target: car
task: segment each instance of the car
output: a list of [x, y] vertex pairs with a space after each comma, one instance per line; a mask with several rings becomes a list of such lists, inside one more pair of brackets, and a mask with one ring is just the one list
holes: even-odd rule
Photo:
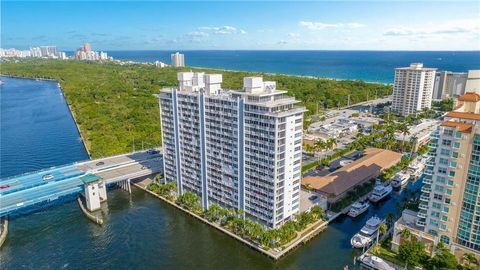
[[313, 195], [309, 197], [309, 200], [313, 201], [317, 199], [319, 197], [315, 195]]
[[43, 175], [42, 178], [44, 181], [49, 181], [53, 179], [55, 177], [51, 174], [45, 174], [47, 175]]
[[98, 162], [94, 165], [98, 166], [101, 166], [105, 164], [103, 161], [99, 161], [101, 162]]
[[6, 184], [8, 185], [4, 185], [0, 186], [0, 189], [5, 189], [10, 187], [10, 185]]
[[154, 149], [151, 149], [147, 150], [147, 153], [150, 154], [157, 154], [160, 152], [158, 150]]

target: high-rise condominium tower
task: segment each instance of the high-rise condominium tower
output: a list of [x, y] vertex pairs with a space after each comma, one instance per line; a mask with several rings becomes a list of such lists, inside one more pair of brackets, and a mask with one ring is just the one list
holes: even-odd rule
[[480, 192], [479, 188], [480, 182], [480, 94], [469, 92], [458, 98], [458, 103], [454, 110], [446, 114], [444, 121], [433, 136], [430, 143], [431, 149], [430, 156], [425, 173], [426, 175], [423, 183], [420, 208], [416, 225], [423, 227], [425, 232], [438, 237], [440, 241], [450, 245], [453, 252], [458, 246], [480, 252]]
[[184, 54], [179, 54], [181, 53], [177, 52], [173, 54], [171, 54], [171, 65], [174, 67], [184, 67], [185, 65], [184, 58]]
[[206, 209], [212, 204], [244, 210], [247, 217], [254, 219], [270, 227], [277, 227], [290, 218], [299, 211], [299, 201], [301, 168], [303, 121], [304, 107], [298, 107], [295, 98], [287, 96], [285, 91], [277, 90], [275, 82], [264, 82], [261, 77], [245, 77], [243, 91], [221, 90], [222, 75], [184, 72], [178, 74], [179, 86], [162, 90], [159, 95], [160, 103], [162, 136], [164, 151], [164, 168], [166, 181], [176, 181], [180, 195], [187, 191], [198, 193], [201, 198], [202, 206]]
[[410, 114], [414, 114], [426, 108], [431, 108], [432, 95], [435, 77], [435, 68], [424, 68], [422, 63], [412, 63], [409, 67], [397, 68], [395, 71], [395, 76], [393, 96], [392, 107], [393, 111], [403, 116], [406, 116]]

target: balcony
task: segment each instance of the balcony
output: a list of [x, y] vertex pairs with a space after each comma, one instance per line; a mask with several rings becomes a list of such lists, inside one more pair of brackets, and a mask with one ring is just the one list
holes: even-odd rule
[[427, 215], [427, 213], [425, 212], [421, 211], [417, 213], [417, 217], [422, 219], [426, 219]]
[[423, 187], [422, 185], [421, 192], [424, 193], [430, 193], [431, 191], [431, 187], [428, 185], [429, 186], [425, 185]]
[[428, 209], [428, 204], [424, 203], [420, 203], [419, 205], [419, 209], [422, 210], [423, 210], [427, 211]]
[[430, 199], [430, 197], [426, 195], [422, 194], [420, 197], [420, 201], [427, 202], [428, 203]]
[[416, 225], [420, 227], [424, 227], [426, 225], [425, 221], [424, 221], [420, 219], [418, 219], [416, 223]]

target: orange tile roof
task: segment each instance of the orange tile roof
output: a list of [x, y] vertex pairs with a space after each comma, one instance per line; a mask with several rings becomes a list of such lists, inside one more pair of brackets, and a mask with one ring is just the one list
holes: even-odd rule
[[336, 196], [340, 195], [348, 191], [357, 185], [363, 182], [378, 176], [381, 171], [394, 165], [401, 160], [402, 154], [387, 150], [375, 148], [367, 148], [363, 157], [349, 164], [326, 176], [310, 176], [302, 179], [302, 185], [307, 186], [326, 194]]
[[446, 121], [441, 124], [441, 126], [451, 127], [455, 128], [460, 132], [466, 132], [470, 133], [472, 131], [473, 125], [471, 124], [459, 122], [450, 121]]
[[480, 120], [480, 114], [471, 113], [459, 112], [455, 111], [451, 111], [445, 115], [446, 117], [455, 118], [467, 119], [474, 120]]
[[474, 92], [466, 92], [466, 93], [458, 98], [459, 101], [476, 102], [480, 101], [480, 95]]

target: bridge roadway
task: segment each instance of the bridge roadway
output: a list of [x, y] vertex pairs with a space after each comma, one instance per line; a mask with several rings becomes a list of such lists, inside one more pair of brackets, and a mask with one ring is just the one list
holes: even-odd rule
[[83, 191], [83, 183], [81, 177], [88, 174], [94, 174], [102, 178], [108, 184], [106, 185], [129, 179], [133, 179], [164, 171], [160, 148], [153, 151], [142, 151], [104, 158], [55, 167], [11, 177], [0, 179], [0, 217], [17, 212], [37, 204], [50, 202], [65, 196], [78, 194]]

